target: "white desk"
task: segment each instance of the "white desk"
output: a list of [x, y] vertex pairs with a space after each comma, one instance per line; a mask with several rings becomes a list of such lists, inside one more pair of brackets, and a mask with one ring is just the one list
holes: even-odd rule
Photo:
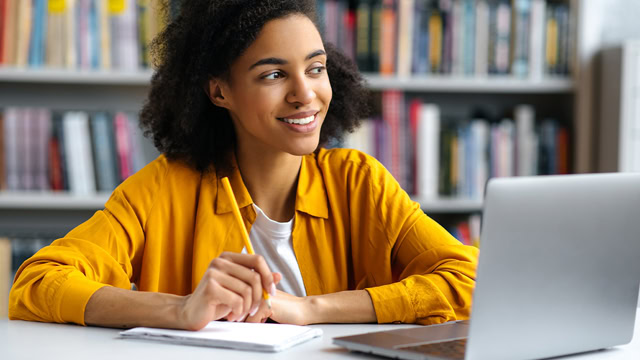
[[[333, 337], [390, 329], [397, 329], [414, 325], [313, 325], [324, 330], [324, 336], [279, 353], [261, 353], [165, 344], [148, 341], [125, 339], [118, 339], [119, 330], [72, 325], [40, 323], [4, 320], [0, 320], [0, 360], [25, 359], [92, 359], [169, 359], [173, 360], [182, 359], [194, 360], [199, 359], [248, 359], [253, 358], [262, 360], [275, 359], [368, 359], [372, 357], [356, 353], [352, 353], [331, 344]], [[593, 359], [604, 360], [621, 359], [636, 360], [640, 359], [640, 335], [636, 335], [632, 343], [606, 350], [567, 357], [566, 359]], [[640, 332], [640, 315], [636, 319], [636, 333]]]

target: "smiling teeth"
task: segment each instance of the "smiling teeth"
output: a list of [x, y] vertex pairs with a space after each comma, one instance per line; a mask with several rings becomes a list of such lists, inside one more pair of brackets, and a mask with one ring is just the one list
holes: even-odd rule
[[305, 118], [295, 119], [280, 118], [280, 120], [284, 121], [290, 124], [305, 125], [313, 121], [315, 117], [315, 115], [310, 116]]

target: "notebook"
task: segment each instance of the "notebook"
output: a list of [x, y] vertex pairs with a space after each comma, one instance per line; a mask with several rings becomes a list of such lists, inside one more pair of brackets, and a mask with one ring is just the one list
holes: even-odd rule
[[217, 321], [212, 321], [204, 328], [198, 331], [177, 330], [139, 327], [124, 331], [120, 333], [121, 338], [152, 340], [175, 344], [215, 347], [243, 350], [269, 352], [278, 352], [322, 335], [322, 329], [303, 326], [267, 323], [241, 323]]

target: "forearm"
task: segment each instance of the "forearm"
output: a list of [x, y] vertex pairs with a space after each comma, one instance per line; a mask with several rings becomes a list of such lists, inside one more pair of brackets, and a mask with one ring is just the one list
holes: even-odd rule
[[120, 328], [127, 328], [139, 326], [166, 328], [182, 328], [180, 321], [180, 308], [184, 297], [171, 294], [133, 291], [107, 286], [99, 289], [90, 298], [85, 309], [85, 324], [90, 325]]
[[345, 291], [323, 295], [311, 296], [308, 297], [309, 307], [308, 315], [310, 324], [317, 323], [372, 323], [377, 321], [376, 315], [371, 298], [366, 290], [356, 290], [352, 291]]

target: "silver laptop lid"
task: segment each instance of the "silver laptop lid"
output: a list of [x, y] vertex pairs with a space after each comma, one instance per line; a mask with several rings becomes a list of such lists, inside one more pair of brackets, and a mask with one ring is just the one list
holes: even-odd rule
[[632, 338], [640, 277], [640, 174], [591, 174], [579, 175], [492, 179], [488, 185], [480, 244], [481, 248], [466, 359], [532, 359], [593, 350], [629, 342]]

